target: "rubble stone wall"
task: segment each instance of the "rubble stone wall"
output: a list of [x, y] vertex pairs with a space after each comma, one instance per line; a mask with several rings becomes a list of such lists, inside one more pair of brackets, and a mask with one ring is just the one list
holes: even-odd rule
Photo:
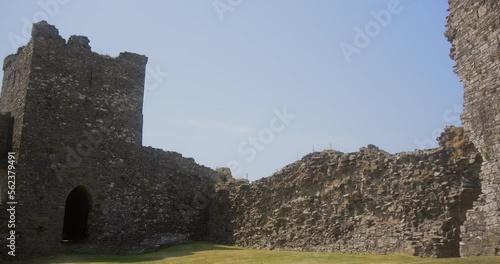
[[[402, 252], [422, 256], [450, 257], [459, 255], [460, 227], [465, 219], [465, 214], [480, 193], [480, 185], [478, 179], [481, 157], [460, 128], [450, 127], [441, 135], [439, 148], [430, 150], [420, 150], [392, 155], [371, 145], [354, 153], [343, 153], [331, 150], [313, 153], [285, 167], [270, 177], [259, 180], [250, 184], [230, 182], [219, 186], [217, 198], [220, 204], [214, 209], [219, 219], [218, 234], [227, 234], [214, 238], [222, 242], [231, 243], [246, 247], [306, 251], [327, 251], [361, 253], [383, 253]], [[231, 204], [229, 208], [223, 206], [227, 203]]]

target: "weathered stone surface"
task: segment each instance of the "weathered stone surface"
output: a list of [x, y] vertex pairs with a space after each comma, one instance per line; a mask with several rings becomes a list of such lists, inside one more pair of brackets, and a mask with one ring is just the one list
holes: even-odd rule
[[500, 2], [487, 0], [449, 0], [449, 15], [447, 19], [447, 25], [446, 36], [452, 44], [450, 55], [456, 62], [455, 71], [460, 78], [464, 85], [464, 110], [462, 114], [462, 119], [465, 129], [470, 132], [471, 138], [484, 158], [480, 177], [483, 191], [473, 209], [467, 213], [467, 220], [462, 228], [463, 232], [462, 237], [461, 252], [462, 256], [485, 255], [500, 255], [500, 154], [500, 93], [500, 22], [499, 18], [500, 10]]
[[[141, 146], [142, 136], [142, 106], [146, 56], [123, 52], [117, 57], [102, 56], [91, 51], [88, 38], [80, 36], [71, 36], [67, 43], [58, 33], [56, 28], [43, 21], [34, 25], [30, 42], [5, 59], [3, 87], [0, 102], [0, 112], [11, 114], [14, 119], [12, 141], [12, 150], [16, 152], [17, 159], [16, 170], [16, 222], [17, 252], [19, 256], [47, 254], [68, 250], [88, 252], [139, 252], [192, 239], [207, 239], [208, 207], [214, 192], [214, 183], [221, 175], [210, 169], [196, 164], [193, 159], [183, 157], [179, 154]], [[83, 188], [88, 194], [85, 207], [90, 203], [88, 217], [88, 237], [85, 243], [61, 243], [69, 194], [78, 188]], [[5, 240], [7, 233], [5, 166], [2, 161], [1, 180], [0, 231], [2, 254], [6, 254]], [[4, 135], [6, 128], [2, 125], [0, 135]]]
[[[255, 182], [251, 184], [230, 182], [219, 185], [218, 192], [220, 224], [219, 233], [226, 231], [226, 237], [218, 236], [220, 241], [256, 248], [347, 252], [360, 253], [377, 253], [404, 252], [422, 256], [446, 257], [459, 255], [460, 226], [465, 219], [465, 212], [481, 192], [478, 177], [481, 159], [461, 128], [450, 127], [440, 136], [441, 144], [438, 149], [400, 153], [392, 155], [373, 146], [362, 148], [357, 153], [343, 153], [331, 150], [309, 154], [299, 161], [287, 166], [270, 177]], [[229, 202], [230, 208], [223, 206]]]

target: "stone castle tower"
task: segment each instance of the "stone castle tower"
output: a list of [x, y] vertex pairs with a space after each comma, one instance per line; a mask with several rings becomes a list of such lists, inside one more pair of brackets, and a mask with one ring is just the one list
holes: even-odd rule
[[[75, 247], [74, 243], [61, 243], [61, 241], [88, 241], [80, 250], [93, 247], [98, 251], [131, 251], [184, 241], [189, 238], [202, 238], [207, 235], [208, 221], [207, 206], [216, 173], [210, 169], [197, 165], [192, 159], [183, 158], [180, 154], [142, 147], [142, 107], [146, 56], [125, 52], [114, 58], [92, 52], [87, 37], [73, 35], [66, 42], [55, 27], [43, 21], [33, 25], [31, 42], [3, 61], [4, 77], [0, 103], [2, 130], [0, 134], [0, 148], [4, 166], [8, 151], [14, 151], [17, 160], [15, 188], [16, 214], [15, 231], [17, 252], [29, 255], [62, 251], [66, 246]], [[7, 205], [7, 178], [2, 174], [0, 210], [5, 213]], [[7, 237], [11, 230], [2, 224], [0, 228], [0, 237]], [[7, 223], [9, 215], [1, 213], [0, 222]]]

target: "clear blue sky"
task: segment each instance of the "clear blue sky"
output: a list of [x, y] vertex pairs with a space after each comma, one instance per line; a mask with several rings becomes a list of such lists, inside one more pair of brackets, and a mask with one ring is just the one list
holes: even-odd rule
[[[316, 1], [297, 0], [218, 0], [124, 1], [42, 0], [38, 1], [0, 1], [0, 58], [12, 53], [26, 42], [25, 35], [30, 23], [44, 17], [58, 28], [64, 38], [74, 35], [88, 35], [93, 51], [113, 55], [125, 50], [149, 56], [147, 85], [143, 111], [144, 116], [143, 145], [180, 152], [187, 157], [193, 157], [198, 163], [211, 167], [231, 165], [238, 178], [248, 173], [250, 181], [267, 176], [315, 149], [333, 148], [345, 152], [355, 151], [370, 143], [392, 153], [430, 147], [436, 136], [446, 125], [460, 125], [458, 118], [461, 109], [463, 88], [452, 68], [454, 63], [448, 56], [450, 45], [444, 36], [447, 0]], [[292, 118], [282, 121], [275, 113], [285, 110]]]

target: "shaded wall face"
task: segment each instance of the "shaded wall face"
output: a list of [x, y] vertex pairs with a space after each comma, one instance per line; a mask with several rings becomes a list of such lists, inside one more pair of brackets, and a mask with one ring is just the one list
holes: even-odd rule
[[[214, 192], [213, 181], [217, 176], [213, 170], [196, 164], [193, 159], [183, 157], [179, 154], [141, 146], [142, 132], [142, 104], [146, 57], [130, 53], [122, 53], [116, 59], [91, 53], [88, 38], [80, 36], [72, 36], [67, 42], [59, 36], [56, 28], [44, 22], [34, 24], [31, 41], [17, 54], [6, 58], [4, 85], [0, 102], [0, 111], [10, 112], [16, 119], [14, 151], [18, 153], [17, 175], [22, 175], [16, 182], [17, 201], [16, 216], [20, 220], [16, 225], [18, 251], [23, 256], [50, 254], [67, 250], [108, 253], [142, 252], [162, 246], [184, 242], [188, 239], [205, 239], [208, 234], [208, 204]], [[60, 243], [61, 239], [78, 240], [83, 238], [86, 242], [77, 246]], [[1, 225], [0, 232], [1, 237], [7, 237], [7, 226]], [[85, 195], [73, 195], [76, 187], [86, 190]], [[0, 220], [5, 223], [7, 214], [0, 214]], [[0, 209], [5, 212], [5, 204], [1, 203]], [[17, 69], [15, 82], [12, 77]], [[1, 169], [0, 177], [5, 176]]]
[[[18, 155], [17, 174], [22, 175], [17, 182], [17, 198], [19, 205], [16, 211], [19, 222], [16, 227], [18, 250], [22, 256], [48, 254], [68, 250], [68, 244], [60, 243], [61, 239], [71, 240], [84, 238], [86, 243], [69, 249], [87, 252], [142, 252], [162, 246], [184, 242], [188, 239], [203, 239], [207, 237], [208, 205], [214, 191], [213, 187], [214, 171], [195, 163], [193, 159], [185, 158], [177, 153], [142, 147], [142, 104], [146, 57], [125, 52], [115, 59], [92, 53], [86, 37], [73, 36], [67, 42], [59, 36], [56, 28], [43, 22], [33, 25], [32, 40], [19, 53], [6, 58], [4, 86], [0, 106], [0, 111], [11, 112], [18, 122], [14, 134]], [[72, 199], [72, 191], [79, 186], [87, 190], [85, 199]], [[0, 231], [3, 238], [8, 230], [2, 225]], [[11, 79], [16, 69], [16, 82]], [[2, 223], [7, 214], [1, 214]]]
[[500, 248], [500, 189], [500, 45], [500, 33], [500, 2], [487, 0], [449, 0], [449, 15], [447, 19], [447, 28], [446, 35], [452, 44], [450, 55], [456, 62], [455, 71], [460, 78], [464, 86], [464, 110], [462, 114], [462, 120], [466, 129], [470, 132], [472, 140], [481, 153], [484, 160], [480, 177], [482, 184], [482, 194], [476, 204], [474, 210], [469, 211], [466, 222], [463, 228], [463, 242], [461, 252], [462, 256], [477, 255], [492, 255], [499, 254]]
[[[20, 111], [12, 107], [15, 116], [23, 117], [14, 121], [23, 128], [13, 131], [18, 146], [18, 174], [23, 176], [18, 179], [16, 187], [20, 204], [17, 212], [19, 219], [23, 219], [17, 227], [21, 248], [26, 254], [30, 252], [49, 251], [58, 245], [53, 242], [61, 241], [66, 198], [75, 187], [85, 185], [98, 197], [108, 197], [108, 187], [101, 182], [104, 177], [116, 181], [118, 174], [110, 166], [110, 161], [116, 159], [115, 150], [109, 146], [128, 146], [141, 145], [142, 132], [142, 102], [146, 57], [138, 55], [125, 53], [116, 58], [108, 58], [91, 52], [86, 37], [71, 37], [68, 42], [58, 35], [57, 29], [45, 23], [38, 23], [33, 26], [31, 42], [22, 50], [30, 55], [26, 57], [22, 53], [11, 57], [12, 63], [17, 62], [27, 76], [20, 87], [13, 87], [12, 95], [8, 94], [2, 100], [23, 100], [23, 107]], [[37, 248], [32, 246], [41, 241], [48, 242]], [[99, 219], [92, 212], [88, 218]], [[7, 79], [11, 70], [8, 66]], [[16, 83], [20, 80], [16, 76]]]
[[[6, 142], [9, 146], [16, 154], [18, 160], [22, 151], [26, 149], [21, 142], [24, 118], [24, 112], [29, 81], [32, 53], [32, 43], [28, 43], [26, 46], [18, 50], [16, 54], [6, 57], [3, 64], [4, 76], [2, 84], [2, 90], [0, 98], [0, 113], [6, 113], [11, 115], [13, 124], [12, 133], [7, 140], [12, 142]], [[7, 163], [3, 156], [0, 160], [0, 195], [3, 195], [0, 199], [0, 212], [6, 212], [7, 184]], [[7, 225], [0, 225], [0, 234], [3, 238], [8, 235]], [[0, 221], [6, 224], [9, 220], [9, 215], [4, 213], [0, 213]], [[16, 180], [16, 193], [23, 188], [21, 186], [21, 176]], [[16, 164], [16, 175], [24, 175], [22, 169]], [[23, 210], [16, 206], [16, 218], [23, 214]], [[19, 223], [16, 223], [16, 233], [18, 240], [22, 240], [18, 232]], [[6, 123], [2, 122], [2, 128], [4, 134], [6, 127]], [[16, 250], [24, 248], [18, 244]], [[0, 254], [7, 254], [7, 251], [2, 251]], [[16, 200], [19, 201], [20, 197], [16, 195]]]
[[4, 76], [2, 84], [2, 89], [0, 99], [0, 113], [10, 113], [14, 120], [12, 138], [12, 146], [14, 151], [19, 152], [19, 150], [21, 139], [21, 134], [24, 115], [24, 111], [26, 100], [26, 94], [29, 81], [29, 77], [31, 65], [32, 51], [32, 43], [28, 43], [25, 47], [19, 49], [17, 53], [9, 56], [5, 58], [3, 66]]

